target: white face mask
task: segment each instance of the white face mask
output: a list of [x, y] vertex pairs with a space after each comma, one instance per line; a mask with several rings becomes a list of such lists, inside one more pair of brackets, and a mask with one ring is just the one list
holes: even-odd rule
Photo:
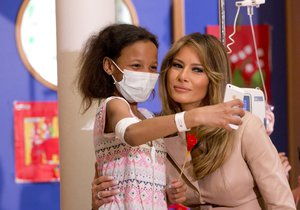
[[112, 76], [115, 83], [117, 89], [122, 95], [129, 103], [136, 102], [143, 102], [147, 100], [155, 87], [159, 74], [157, 73], [152, 73], [133, 71], [128, 70], [124, 69], [123, 72], [116, 63], [112, 60], [111, 60], [116, 67], [123, 73], [123, 79], [119, 82], [118, 83], [112, 74]]

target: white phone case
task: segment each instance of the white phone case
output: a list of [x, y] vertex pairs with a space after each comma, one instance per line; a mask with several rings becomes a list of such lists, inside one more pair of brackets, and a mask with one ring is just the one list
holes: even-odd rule
[[[244, 91], [243, 89], [238, 87], [231, 84], [227, 84], [226, 86], [224, 98], [224, 102], [230, 101], [236, 99], [241, 99], [239, 100], [243, 101], [244, 95]], [[229, 126], [233, 129], [238, 129], [238, 127], [237, 125], [229, 124]]]

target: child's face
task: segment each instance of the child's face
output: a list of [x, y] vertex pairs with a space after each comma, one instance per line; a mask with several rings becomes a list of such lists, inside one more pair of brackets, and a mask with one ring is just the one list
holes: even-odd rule
[[203, 67], [201, 63], [195, 48], [187, 45], [182, 48], [175, 56], [171, 67], [167, 73], [167, 84], [168, 92], [173, 100], [178, 103], [180, 103], [182, 110], [188, 110], [200, 106], [202, 101], [206, 95], [208, 87], [209, 81], [207, 74], [204, 72]]
[[[157, 49], [155, 45], [150, 41], [139, 41], [135, 43], [126, 47], [121, 51], [121, 55], [117, 58], [116, 62], [119, 67], [123, 70], [123, 69], [135, 71], [145, 72], [156, 73], [158, 64], [157, 59]], [[118, 81], [122, 80], [122, 75], [123, 75], [116, 67], [112, 75], [116, 78], [117, 82]]]

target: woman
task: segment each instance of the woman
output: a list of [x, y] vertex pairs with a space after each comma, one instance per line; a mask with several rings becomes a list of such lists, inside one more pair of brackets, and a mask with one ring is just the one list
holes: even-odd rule
[[[191, 207], [196, 206], [201, 209], [202, 204], [210, 208], [225, 209], [281, 209], [295, 209], [292, 195], [277, 152], [259, 119], [248, 113], [242, 118], [243, 122], [237, 131], [229, 133], [223, 129], [200, 126], [189, 131], [198, 137], [199, 142], [192, 152], [191, 167], [185, 170], [185, 181], [188, 187], [185, 204]], [[227, 56], [226, 51], [220, 41], [212, 36], [195, 33], [186, 36], [175, 43], [163, 61], [160, 76], [160, 89], [164, 115], [179, 110], [188, 110], [196, 107], [222, 103], [225, 85], [230, 79], [226, 73], [231, 69]], [[171, 143], [169, 139], [164, 139], [168, 154], [171, 158], [168, 170], [169, 178], [178, 177], [178, 172], [182, 164], [185, 147], [182, 143]]]

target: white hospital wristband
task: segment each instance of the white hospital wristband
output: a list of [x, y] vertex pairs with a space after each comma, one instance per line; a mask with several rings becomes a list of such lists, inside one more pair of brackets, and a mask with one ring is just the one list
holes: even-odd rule
[[181, 132], [189, 131], [190, 129], [187, 128], [185, 123], [184, 116], [185, 112], [179, 112], [181, 113], [176, 113], [175, 116], [175, 123], [178, 131]]

